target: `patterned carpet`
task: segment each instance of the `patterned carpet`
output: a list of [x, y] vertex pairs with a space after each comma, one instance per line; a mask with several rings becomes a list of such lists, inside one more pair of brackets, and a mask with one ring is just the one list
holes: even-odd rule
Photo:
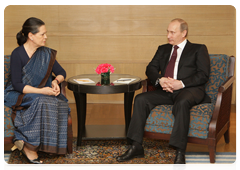
[[[124, 153], [128, 147], [126, 140], [109, 140], [83, 141], [81, 146], [76, 149], [76, 139], [74, 139], [73, 152], [74, 153], [62, 156], [56, 155], [52, 155], [45, 153], [39, 153], [40, 160], [42, 160], [46, 164], [117, 164], [120, 163], [116, 161], [116, 157], [120, 154]], [[123, 163], [132, 164], [173, 164], [175, 156], [175, 151], [171, 148], [169, 148], [167, 141], [154, 140], [150, 139], [145, 139], [143, 143], [145, 154], [145, 158], [137, 158], [130, 161]], [[15, 150], [10, 156], [8, 163], [11, 164], [24, 164], [28, 163], [26, 159], [22, 156], [18, 150]]]

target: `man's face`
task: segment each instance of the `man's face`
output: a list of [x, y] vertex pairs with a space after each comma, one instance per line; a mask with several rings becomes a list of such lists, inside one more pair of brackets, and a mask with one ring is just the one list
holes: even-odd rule
[[184, 41], [186, 38], [185, 39], [186, 31], [185, 29], [182, 33], [180, 29], [180, 23], [178, 21], [174, 21], [170, 23], [167, 30], [167, 36], [169, 43], [169, 44], [173, 45], [177, 45]]

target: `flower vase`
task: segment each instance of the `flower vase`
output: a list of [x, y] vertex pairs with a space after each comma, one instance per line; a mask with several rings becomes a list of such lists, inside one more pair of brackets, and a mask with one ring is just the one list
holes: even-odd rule
[[108, 73], [101, 73], [101, 85], [109, 85], [110, 83], [110, 72], [106, 72]]

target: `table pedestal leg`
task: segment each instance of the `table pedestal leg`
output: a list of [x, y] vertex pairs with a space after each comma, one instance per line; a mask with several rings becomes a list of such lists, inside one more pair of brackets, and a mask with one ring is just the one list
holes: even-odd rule
[[78, 93], [74, 92], [74, 96], [75, 98], [77, 111], [78, 125], [78, 133], [77, 142], [77, 146], [81, 146], [82, 139], [83, 135], [85, 132], [86, 113], [86, 93]]
[[131, 119], [132, 107], [132, 103], [134, 95], [134, 92], [127, 92], [125, 93], [124, 94], [124, 104], [125, 120], [125, 128], [126, 134], [127, 134], [129, 126]]

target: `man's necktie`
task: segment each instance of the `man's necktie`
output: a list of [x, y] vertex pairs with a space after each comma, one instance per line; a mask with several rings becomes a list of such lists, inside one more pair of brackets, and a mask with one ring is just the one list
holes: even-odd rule
[[174, 69], [175, 63], [177, 56], [177, 49], [179, 48], [176, 44], [174, 47], [174, 51], [173, 52], [170, 60], [167, 66], [164, 77], [169, 77], [173, 78]]

